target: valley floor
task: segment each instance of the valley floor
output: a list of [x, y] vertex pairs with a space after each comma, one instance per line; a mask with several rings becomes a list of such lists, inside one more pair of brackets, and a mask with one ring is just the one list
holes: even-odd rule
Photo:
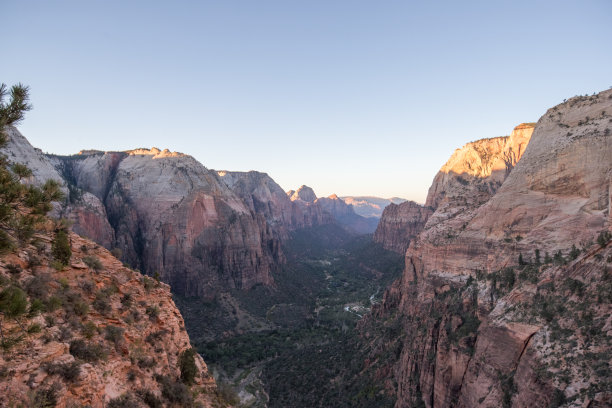
[[210, 302], [174, 297], [183, 314], [190, 337], [215, 374], [221, 390], [231, 399], [245, 407], [382, 406], [393, 406], [395, 400], [380, 392], [381, 388], [367, 375], [361, 375], [365, 359], [356, 329], [357, 322], [379, 301], [386, 287], [401, 274], [403, 260], [401, 256], [383, 249], [371, 241], [371, 236], [352, 236], [333, 225], [302, 230], [294, 234], [285, 249], [288, 256], [288, 263], [275, 273], [276, 289], [258, 285], [247, 292], [221, 293]]

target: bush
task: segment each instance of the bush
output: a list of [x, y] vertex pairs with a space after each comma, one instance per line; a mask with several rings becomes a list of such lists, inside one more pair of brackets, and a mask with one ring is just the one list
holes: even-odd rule
[[7, 264], [6, 267], [8, 272], [12, 275], [18, 277], [20, 274], [22, 270], [22, 269], [19, 265], [13, 264]]
[[4, 254], [11, 251], [14, 247], [14, 244], [12, 240], [8, 234], [4, 230], [0, 229], [0, 254]]
[[146, 313], [151, 321], [155, 321], [158, 318], [159, 314], [159, 308], [156, 306], [148, 306], [146, 309]]
[[72, 304], [72, 311], [78, 316], [85, 316], [89, 310], [89, 305], [85, 302], [82, 301], [78, 301]]
[[27, 297], [24, 291], [16, 286], [9, 286], [0, 292], [0, 313], [1, 313], [8, 318], [15, 318], [20, 316], [26, 312], [27, 308]]
[[57, 406], [57, 394], [61, 387], [59, 384], [55, 383], [50, 387], [48, 388], [39, 389], [35, 392], [30, 402], [29, 407], [34, 408], [51, 408]]
[[138, 407], [139, 405], [131, 393], [126, 393], [118, 397], [110, 400], [106, 406], [108, 408], [131, 408]]
[[57, 296], [52, 296], [47, 300], [46, 305], [46, 307], [48, 311], [52, 312], [56, 310], [60, 307], [62, 306], [63, 302], [61, 298]]
[[33, 317], [37, 315], [46, 309], [44, 303], [39, 299], [33, 299], [30, 304], [29, 310], [28, 313], [28, 317]]
[[100, 260], [95, 256], [87, 256], [83, 258], [82, 257], [83, 262], [91, 269], [97, 272], [101, 271], [103, 268], [103, 266]]
[[569, 255], [570, 260], [574, 260], [577, 259], [581, 252], [574, 244], [572, 247], [570, 252]]
[[75, 361], [68, 363], [56, 363], [50, 362], [43, 365], [43, 369], [50, 375], [59, 375], [67, 381], [70, 382], [77, 380], [80, 374], [80, 364]]
[[130, 293], [126, 293], [121, 299], [121, 301], [122, 305], [126, 308], [128, 308], [131, 306], [132, 302], [132, 296]]
[[174, 380], [168, 376], [163, 376], [159, 375], [155, 378], [160, 384], [162, 388], [162, 394], [166, 399], [172, 403], [176, 403], [182, 406], [188, 406], [192, 405], [193, 401], [192, 396], [188, 387], [184, 383], [180, 382]]
[[26, 290], [28, 294], [32, 297], [38, 298], [44, 301], [48, 296], [51, 279], [50, 275], [46, 274], [39, 274], [30, 279], [26, 285]]
[[33, 334], [41, 332], [42, 329], [40, 325], [41, 324], [35, 323], [28, 327], [27, 331], [29, 334]]
[[549, 405], [549, 408], [556, 408], [561, 406], [566, 403], [566, 399], [565, 395], [562, 390], [556, 389], [555, 388], [551, 401]]
[[601, 231], [597, 239], [597, 242], [602, 248], [606, 246], [608, 242], [612, 239], [612, 233], [611, 233], [608, 231]]
[[110, 252], [115, 258], [120, 259], [122, 256], [122, 250], [119, 248], [113, 248]]
[[148, 390], [139, 390], [137, 392], [139, 396], [145, 404], [146, 404], [151, 408], [163, 408], [163, 406], [162, 402], [155, 394]]
[[90, 362], [94, 362], [106, 357], [106, 353], [102, 346], [95, 344], [87, 344], [84, 340], [78, 339], [70, 342], [70, 346], [69, 350], [72, 355], [77, 358]]
[[105, 339], [115, 344], [115, 346], [118, 346], [123, 339], [123, 334], [125, 330], [125, 329], [122, 328], [117, 326], [112, 325], [108, 325], [105, 329]]
[[52, 245], [52, 254], [55, 260], [56, 260], [66, 267], [69, 263], [72, 255], [68, 235], [65, 230], [61, 229], [56, 233], [56, 235]]
[[185, 384], [192, 385], [197, 374], [198, 374], [198, 370], [195, 361], [195, 357], [196, 351], [192, 348], [183, 351], [180, 355], [179, 360], [180, 375], [181, 379]]
[[158, 282], [146, 276], [143, 276], [142, 281], [144, 289], [148, 292], [152, 289], [157, 286]]
[[97, 332], [97, 327], [93, 322], [89, 321], [84, 324], [82, 328], [82, 333], [87, 339], [91, 339]]
[[102, 314], [107, 314], [111, 312], [112, 308], [109, 302], [107, 297], [104, 294], [100, 292], [96, 294], [96, 297], [93, 303], [93, 306], [95, 310]]

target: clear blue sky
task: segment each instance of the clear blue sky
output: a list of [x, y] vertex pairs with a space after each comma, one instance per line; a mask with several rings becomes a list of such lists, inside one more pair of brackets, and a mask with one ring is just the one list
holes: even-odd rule
[[1, 0], [0, 4], [1, 82], [29, 84], [34, 108], [19, 129], [34, 145], [49, 153], [68, 154], [84, 149], [118, 150], [155, 146], [191, 154], [210, 169], [267, 171], [286, 190], [309, 184], [317, 194], [400, 196], [423, 202], [434, 175], [454, 149], [471, 140], [507, 134], [520, 122], [535, 121], [550, 107], [571, 96], [604, 90], [612, 86], [612, 3], [608, 1], [454, 1], [438, 2], [329, 0], [321, 1], [55, 1]]

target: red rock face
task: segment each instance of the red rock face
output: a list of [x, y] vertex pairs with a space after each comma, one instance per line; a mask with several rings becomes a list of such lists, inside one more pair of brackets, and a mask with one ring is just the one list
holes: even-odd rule
[[[573, 98], [547, 112], [537, 124], [526, 150], [509, 141], [515, 136], [524, 141], [528, 127], [517, 128], [511, 137], [504, 140], [499, 138], [474, 142], [455, 154], [434, 181], [427, 202], [436, 208], [419, 235], [410, 244], [406, 252], [406, 267], [402, 278], [385, 294], [383, 303], [374, 310], [374, 316], [383, 321], [399, 319], [401, 352], [392, 367], [398, 408], [423, 404], [428, 407], [498, 407], [502, 406], [545, 407], [568, 398], [575, 398], [574, 404], [585, 406], [608, 406], [612, 402], [606, 371], [587, 368], [609, 364], [609, 357], [611, 297], [602, 295], [611, 286], [606, 264], [612, 248], [600, 238], [601, 245], [593, 244], [600, 232], [610, 230], [610, 175], [612, 171], [612, 139], [611, 135], [612, 90], [595, 96]], [[545, 255], [560, 251], [557, 261], [544, 264]], [[519, 266], [519, 256], [528, 266]], [[570, 251], [573, 244], [582, 250]]]
[[114, 231], [109, 223], [105, 208], [98, 198], [89, 193], [84, 193], [78, 203], [72, 204], [63, 209], [62, 216], [73, 222], [73, 231], [98, 243], [108, 249], [111, 249], [114, 243]]
[[[139, 395], [144, 390], [162, 401], [162, 385], [156, 376], [163, 375], [175, 382], [181, 375], [179, 360], [180, 353], [191, 347], [182, 316], [173, 302], [168, 285], [160, 283], [124, 266], [106, 250], [92, 242], [75, 234], [70, 234], [72, 252], [71, 263], [58, 272], [52, 266], [51, 248], [53, 235], [48, 233], [37, 233], [38, 249], [29, 244], [11, 253], [1, 254], [0, 276], [8, 281], [10, 275], [5, 265], [17, 265], [22, 269], [16, 282], [26, 289], [36, 280], [45, 282], [36, 296], [63, 298], [65, 303], [57, 308], [23, 316], [21, 322], [3, 320], [3, 336], [13, 336], [21, 331], [19, 324], [38, 328], [22, 335], [20, 341], [0, 352], [0, 367], [11, 373], [0, 381], [0, 406], [40, 406], [42, 392], [53, 388], [57, 407], [89, 406], [104, 407], [113, 399], [123, 396], [131, 398], [131, 406], [145, 406]], [[198, 406], [209, 407], [227, 406], [216, 396], [216, 385], [200, 355], [194, 354], [195, 376], [189, 391]], [[73, 350], [74, 342], [80, 342], [90, 349], [95, 346], [102, 358], [85, 357]], [[35, 252], [39, 257], [38, 265], [29, 265], [27, 252]], [[66, 377], [59, 368], [74, 364], [71, 377]], [[93, 258], [99, 263], [95, 270], [85, 264]], [[110, 338], [108, 328], [113, 328], [115, 335]], [[72, 304], [80, 305], [79, 309], [72, 309]], [[95, 302], [103, 302], [104, 310]], [[87, 333], [84, 324], [91, 329]]]
[[398, 205], [392, 203], [385, 208], [374, 235], [374, 241], [380, 243], [387, 249], [399, 253], [404, 254], [411, 240], [417, 237], [424, 227], [428, 219], [434, 211], [431, 208], [423, 206], [411, 201], [407, 201]]

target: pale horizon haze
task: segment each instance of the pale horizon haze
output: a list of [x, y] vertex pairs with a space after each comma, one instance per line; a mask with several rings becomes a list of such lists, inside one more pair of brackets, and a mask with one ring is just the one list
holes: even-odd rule
[[53, 154], [73, 154], [83, 149], [120, 150], [154, 146], [192, 155], [209, 169], [240, 171], [256, 170], [268, 173], [285, 191], [306, 184], [319, 195], [401, 197], [423, 203], [433, 177], [456, 148], [479, 138], [507, 135], [521, 122], [536, 122], [546, 110], [570, 97], [602, 91], [612, 86], [612, 1], [566, 1], [458, 2], [362, 1], [128, 1], [53, 1], [5, 0], [0, 2], [2, 54], [0, 83], [29, 85], [33, 108], [19, 128], [34, 146]]

